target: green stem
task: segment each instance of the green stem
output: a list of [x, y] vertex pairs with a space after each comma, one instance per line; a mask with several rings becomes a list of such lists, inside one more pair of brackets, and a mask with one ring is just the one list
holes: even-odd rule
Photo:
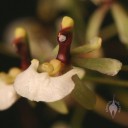
[[86, 76], [85, 79], [85, 80], [93, 82], [102, 84], [106, 84], [115, 86], [128, 87], [128, 81], [120, 80], [116, 80], [107, 78], [95, 77], [90, 76]]
[[72, 128], [81, 128], [82, 127], [82, 123], [85, 115], [86, 115], [86, 110], [83, 108], [79, 106], [78, 105], [74, 112], [73, 116], [71, 120], [71, 124]]

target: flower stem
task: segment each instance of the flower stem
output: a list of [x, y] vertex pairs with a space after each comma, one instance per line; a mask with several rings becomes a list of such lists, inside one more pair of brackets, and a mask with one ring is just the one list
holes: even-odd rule
[[102, 84], [106, 84], [110, 85], [115, 86], [128, 87], [128, 81], [124, 80], [126, 81], [122, 80], [116, 80], [108, 78], [94, 77], [91, 76], [87, 76], [86, 75], [85, 80], [93, 82]]
[[76, 106], [76, 108], [74, 112], [73, 116], [71, 120], [71, 124], [72, 128], [75, 128], [82, 127], [82, 123], [86, 114], [86, 110], [83, 108], [79, 106]]

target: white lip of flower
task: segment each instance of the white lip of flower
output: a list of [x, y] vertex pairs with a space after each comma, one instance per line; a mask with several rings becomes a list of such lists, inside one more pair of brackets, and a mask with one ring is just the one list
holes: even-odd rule
[[4, 110], [7, 109], [12, 106], [12, 103], [13, 105], [18, 98], [18, 96], [15, 90], [14, 89], [13, 85], [12, 84], [8, 85], [4, 82], [0, 80], [0, 110]]
[[[60, 76], [54, 77], [49, 76], [47, 72], [39, 73], [38, 74], [37, 69], [39, 65], [39, 61], [34, 59], [31, 62], [31, 64], [28, 69], [25, 70], [25, 71], [18, 75], [16, 79], [15, 78], [14, 87], [15, 89], [18, 94], [29, 99], [29, 100], [38, 101], [53, 102], [62, 99], [66, 96], [71, 93], [75, 86], [75, 84], [72, 79], [72, 76], [79, 73], [79, 70], [73, 69], [64, 74]], [[81, 73], [81, 70], [80, 71]]]
[[66, 36], [64, 35], [59, 35], [59, 40], [60, 42], [64, 42], [66, 40]]
[[16, 92], [14, 88], [12, 83], [13, 83], [15, 77], [17, 77], [15, 76], [21, 72], [21, 70], [17, 68], [14, 68], [10, 69], [10, 70], [8, 74], [4, 73], [0, 73], [0, 110], [5, 110], [12, 106], [17, 100], [19, 97]]

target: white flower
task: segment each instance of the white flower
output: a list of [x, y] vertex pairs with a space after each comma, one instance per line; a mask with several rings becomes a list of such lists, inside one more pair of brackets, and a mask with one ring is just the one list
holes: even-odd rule
[[76, 74], [80, 74], [78, 73], [82, 71], [78, 69], [73, 69], [64, 74], [60, 76], [53, 77], [49, 76], [47, 72], [39, 73], [38, 74], [37, 70], [39, 66], [39, 61], [34, 59], [34, 60], [31, 61], [31, 64], [28, 69], [23, 72], [17, 76], [14, 83], [14, 87], [17, 93], [22, 96], [28, 98], [29, 100], [38, 101], [53, 102], [61, 99], [65, 97], [66, 96], [71, 93], [75, 86], [75, 85], [72, 79], [72, 76]]
[[18, 74], [22, 71], [21, 70], [17, 68], [14, 68], [10, 69], [10, 70], [8, 74], [1, 72], [0, 75], [0, 110], [5, 110], [12, 106], [17, 100], [19, 97], [16, 92], [13, 86], [13, 82], [17, 74]]
[[14, 88], [12, 84], [8, 85], [4, 82], [2, 81], [0, 81], [0, 110], [4, 110], [7, 109], [13, 105], [18, 98], [16, 91], [15, 92]]

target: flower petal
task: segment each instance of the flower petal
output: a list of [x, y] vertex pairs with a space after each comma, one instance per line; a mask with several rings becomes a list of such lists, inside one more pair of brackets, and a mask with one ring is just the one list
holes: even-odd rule
[[73, 67], [74, 71], [77, 72], [78, 77], [81, 79], [85, 76], [85, 72], [86, 73], [84, 69], [77, 67]]
[[32, 62], [29, 68], [17, 76], [14, 83], [14, 87], [18, 94], [31, 100], [38, 101], [53, 102], [59, 100], [63, 98], [69, 94], [71, 93], [74, 88], [75, 85], [72, 79], [71, 79], [73, 75], [77, 74], [76, 70], [73, 69], [69, 71], [63, 75], [55, 77], [51, 77], [47, 74], [49, 73], [39, 73], [38, 74], [37, 69], [39, 65], [39, 61], [37, 60], [32, 60]]
[[9, 106], [10, 108], [12, 104], [18, 99], [18, 95], [17, 95], [15, 90], [14, 89], [13, 85], [12, 84], [10, 85], [5, 85], [7, 84], [2, 81], [0, 81], [0, 110], [4, 110], [9, 108]]
[[90, 70], [95, 70], [102, 73], [113, 76], [117, 74], [121, 68], [122, 64], [121, 62], [115, 59], [105, 58], [90, 58], [88, 59], [74, 59], [73, 61], [74, 65], [79, 66], [85, 68], [92, 69]]
[[124, 9], [123, 10], [123, 6], [122, 8], [119, 3], [114, 3], [111, 7], [112, 14], [115, 21], [115, 23], [117, 27], [118, 32], [121, 40], [124, 44], [128, 44], [128, 16]]
[[86, 30], [87, 30], [85, 34], [85, 38], [87, 42], [88, 41], [94, 37], [99, 35], [99, 31], [105, 16], [108, 10], [108, 6], [104, 5], [102, 6], [94, 12], [89, 21], [89, 23]]
[[87, 53], [95, 50], [100, 48], [101, 46], [102, 39], [99, 37], [95, 37], [91, 40], [90, 41], [89, 43], [76, 48], [72, 49], [71, 53], [74, 54]]

